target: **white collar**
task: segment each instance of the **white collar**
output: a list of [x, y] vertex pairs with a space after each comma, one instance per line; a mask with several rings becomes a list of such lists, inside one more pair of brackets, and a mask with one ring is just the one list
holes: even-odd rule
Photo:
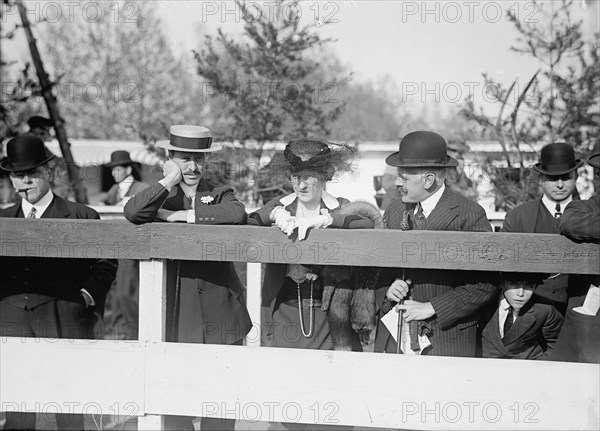
[[442, 185], [436, 192], [420, 203], [423, 209], [423, 213], [425, 217], [428, 217], [430, 213], [434, 210], [440, 200], [445, 189], [445, 184]]
[[549, 197], [545, 194], [544, 194], [542, 198], [542, 202], [544, 205], [552, 215], [554, 215], [556, 211], [556, 204], [560, 204], [561, 209], [561, 213], [563, 213], [565, 209], [565, 208], [573, 199], [571, 194], [568, 198], [564, 200], [559, 202], [555, 201]]
[[183, 181], [179, 183], [179, 185], [186, 196], [190, 197], [190, 198], [194, 199], [195, 195], [196, 195], [197, 189], [199, 183], [193, 186], [186, 185]]
[[128, 175], [122, 182], [118, 184], [118, 187], [122, 194], [123, 195], [129, 190], [132, 185], [134, 181], [134, 179], [132, 175]]
[[504, 297], [503, 297], [500, 302], [500, 307], [505, 310], [508, 310], [511, 306], [508, 302], [506, 298]]
[[[327, 192], [328, 191], [323, 190], [321, 200], [330, 211], [339, 207], [339, 201], [334, 196]], [[286, 207], [293, 203], [297, 199], [297, 195], [294, 193], [286, 196], [280, 199], [281, 204], [282, 204]]]
[[52, 202], [54, 197], [51, 188], [43, 197], [34, 204], [32, 204], [23, 198], [21, 204], [24, 216], [26, 219], [34, 206], [36, 210], [36, 218], [40, 218]]

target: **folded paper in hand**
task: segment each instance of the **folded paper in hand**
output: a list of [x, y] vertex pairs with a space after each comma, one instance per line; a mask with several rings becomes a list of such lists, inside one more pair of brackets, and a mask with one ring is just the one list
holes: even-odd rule
[[[418, 339], [420, 348], [418, 352], [413, 351], [410, 346], [411, 345], [409, 327], [408, 323], [404, 322], [402, 330], [401, 341], [401, 348], [402, 352], [408, 355], [420, 355], [427, 347], [431, 346], [431, 343], [426, 335], [418, 335]], [[387, 314], [383, 316], [381, 320], [392, 336], [397, 344], [397, 330], [399, 318], [399, 314], [393, 307]]]
[[586, 296], [583, 306], [577, 307], [572, 310], [585, 315], [593, 315], [595, 316], [600, 308], [600, 287], [591, 285]]

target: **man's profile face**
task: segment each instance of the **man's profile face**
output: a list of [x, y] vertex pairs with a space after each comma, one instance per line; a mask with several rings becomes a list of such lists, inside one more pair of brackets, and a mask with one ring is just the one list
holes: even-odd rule
[[526, 282], [504, 282], [503, 288], [504, 296], [508, 302], [515, 311], [519, 311], [531, 298], [536, 288], [535, 284]]
[[545, 195], [555, 201], [560, 202], [566, 199], [573, 194], [576, 186], [577, 175], [576, 171], [571, 171], [570, 173], [559, 175], [542, 175], [541, 187]]
[[408, 168], [398, 168], [398, 177], [395, 182], [395, 184], [399, 192], [404, 203], [416, 203], [421, 202], [426, 199], [429, 195], [426, 189], [428, 173], [424, 171]]
[[177, 151], [171, 151], [171, 159], [175, 162], [182, 172], [182, 180], [186, 185], [191, 186], [197, 185], [202, 177], [205, 165], [205, 153], [196, 153]]
[[44, 165], [31, 170], [20, 172], [10, 172], [10, 178], [14, 188], [21, 197], [33, 205], [40, 200], [50, 189], [50, 170]]

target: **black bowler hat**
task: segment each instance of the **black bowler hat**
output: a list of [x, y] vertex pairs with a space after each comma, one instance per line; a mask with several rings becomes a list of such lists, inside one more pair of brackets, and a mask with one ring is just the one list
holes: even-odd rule
[[105, 165], [110, 168], [118, 166], [122, 166], [133, 165], [135, 162], [131, 159], [128, 151], [122, 150], [116, 150], [111, 155], [111, 161]]
[[210, 130], [206, 127], [190, 125], [174, 125], [170, 127], [170, 140], [157, 141], [156, 145], [161, 148], [171, 151], [192, 152], [213, 152], [222, 149], [220, 144], [213, 144]]
[[576, 159], [575, 152], [572, 146], [563, 142], [552, 143], [543, 147], [541, 151], [540, 162], [533, 166], [534, 170], [542, 174], [555, 176], [566, 174], [575, 170], [582, 166], [584, 162], [580, 159]]
[[11, 139], [6, 145], [7, 157], [0, 162], [0, 168], [9, 172], [18, 172], [27, 171], [43, 165], [53, 159], [55, 155], [48, 151], [45, 146], [43, 141], [34, 135], [22, 135]]
[[398, 167], [455, 167], [460, 164], [453, 158], [447, 155], [447, 144], [443, 137], [433, 132], [425, 131], [417, 131], [408, 134], [401, 139], [398, 152], [392, 154], [386, 158], [386, 164]]

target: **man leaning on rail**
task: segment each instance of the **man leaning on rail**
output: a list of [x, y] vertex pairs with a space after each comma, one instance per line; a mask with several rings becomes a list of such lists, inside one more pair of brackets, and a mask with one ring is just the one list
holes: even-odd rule
[[[390, 268], [383, 273], [377, 295], [381, 318], [393, 308], [400, 313], [401, 329], [389, 331], [381, 320], [378, 327], [375, 344], [375, 352], [398, 352], [392, 333], [400, 332], [402, 342], [401, 351], [405, 354], [472, 357], [476, 355], [478, 313], [485, 304], [496, 296], [497, 290], [496, 286], [488, 282], [492, 277], [484, 272], [435, 269], [402, 269]], [[396, 184], [401, 196], [391, 202], [383, 216], [387, 229], [487, 232], [491, 231], [491, 226], [482, 207], [445, 187], [445, 180], [448, 170], [458, 167], [458, 162], [447, 154], [447, 145], [443, 137], [430, 131], [416, 131], [403, 137], [399, 145], [399, 151], [389, 156], [385, 163], [398, 169]]]
[[[116, 274], [116, 261], [103, 259], [74, 259], [26, 257], [0, 257], [2, 272], [2, 288], [0, 292], [0, 335], [17, 337], [94, 339], [94, 325], [97, 314], [102, 316], [106, 295]], [[87, 206], [65, 200], [54, 194], [51, 188], [52, 170], [48, 164], [55, 156], [47, 151], [42, 140], [32, 134], [12, 138], [7, 144], [7, 158], [0, 163], [0, 168], [9, 172], [11, 182], [22, 199], [20, 203], [0, 211], [0, 218], [25, 218], [29, 221], [27, 231], [35, 232], [37, 219], [100, 219], [99, 215]], [[36, 424], [36, 413], [7, 412], [4, 429], [34, 429]], [[83, 429], [83, 415], [57, 414], [57, 429]], [[93, 368], [89, 377], [93, 380]]]
[[[203, 177], [207, 153], [220, 150], [222, 146], [213, 143], [209, 129], [199, 126], [177, 125], [170, 128], [170, 140], [157, 142], [157, 146], [167, 150], [170, 156], [163, 168], [164, 178], [132, 197], [126, 204], [124, 210], [125, 217], [132, 223], [137, 224], [159, 221], [212, 225], [225, 224], [246, 224], [245, 206], [237, 200], [231, 187], [211, 185]], [[175, 304], [168, 307], [167, 316], [168, 341], [214, 344], [240, 344], [252, 325], [245, 303], [245, 290], [231, 262], [168, 261], [167, 270], [167, 304]], [[234, 429], [234, 419], [202, 418], [202, 429]], [[168, 416], [165, 420], [168, 429], [194, 429], [191, 417]]]

